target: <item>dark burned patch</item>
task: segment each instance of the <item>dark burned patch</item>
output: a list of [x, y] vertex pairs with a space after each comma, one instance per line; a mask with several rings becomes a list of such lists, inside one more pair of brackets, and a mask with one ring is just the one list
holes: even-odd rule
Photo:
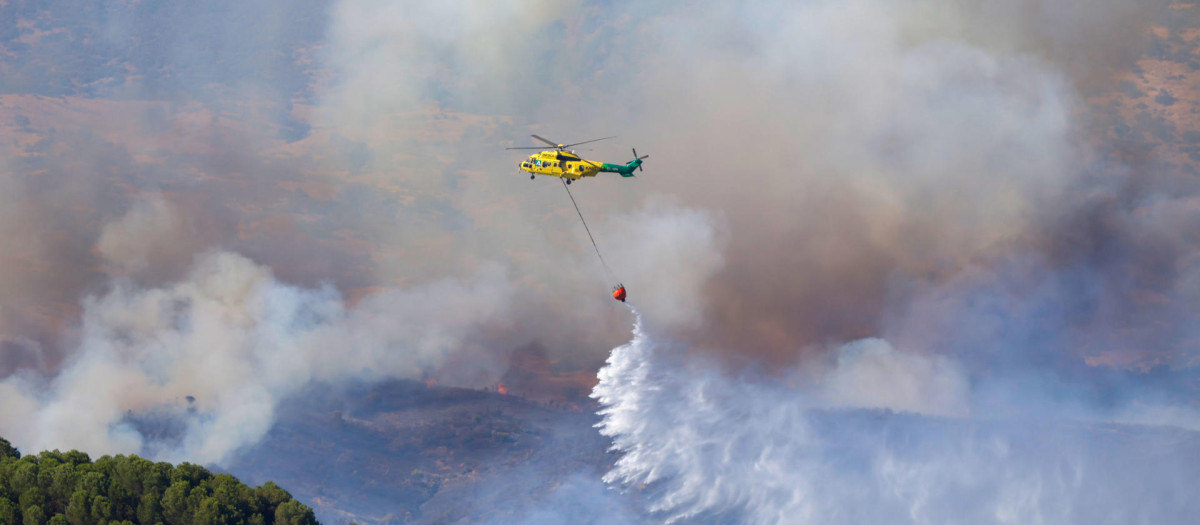
[[609, 443], [595, 431], [594, 407], [578, 412], [567, 406], [544, 404], [513, 396], [476, 390], [431, 386], [415, 381], [389, 381], [378, 385], [335, 388], [323, 384], [310, 388], [281, 405], [277, 424], [260, 444], [244, 452], [232, 464], [231, 472], [254, 482], [270, 479], [287, 479], [289, 490], [330, 522], [341, 520], [363, 523], [431, 523], [504, 521], [519, 512], [519, 507], [545, 497], [576, 471], [605, 472], [614, 458], [606, 452]]

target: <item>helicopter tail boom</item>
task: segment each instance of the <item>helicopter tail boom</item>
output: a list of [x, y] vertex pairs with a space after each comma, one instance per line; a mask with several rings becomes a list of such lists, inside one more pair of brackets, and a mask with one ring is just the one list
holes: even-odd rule
[[601, 163], [599, 172], [615, 173], [619, 174], [623, 177], [630, 177], [634, 176], [633, 173], [642, 162], [636, 160], [627, 164], [619, 164]]
[[634, 159], [630, 162], [624, 165], [616, 164], [602, 163], [600, 172], [608, 172], [617, 173], [624, 177], [634, 177], [634, 170], [640, 170], [644, 159], [650, 155], [638, 156], [635, 148], [633, 151]]

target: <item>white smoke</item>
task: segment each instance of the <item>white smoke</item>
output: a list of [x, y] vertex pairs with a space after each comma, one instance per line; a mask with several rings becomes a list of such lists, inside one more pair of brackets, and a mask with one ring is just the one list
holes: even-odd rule
[[[69, 359], [51, 376], [28, 370], [0, 380], [0, 433], [25, 450], [80, 449], [94, 454], [141, 453], [159, 459], [221, 464], [240, 448], [256, 443], [270, 430], [278, 403], [315, 380], [332, 383], [371, 382], [393, 378], [436, 378], [441, 385], [476, 386], [494, 384], [507, 368], [506, 351], [529, 336], [520, 330], [519, 291], [503, 268], [485, 263], [471, 278], [441, 280], [409, 287], [378, 288], [352, 302], [330, 286], [304, 288], [281, 282], [270, 268], [239, 254], [221, 250], [201, 253], [185, 276], [161, 286], [147, 286], [135, 280], [159, 261], [188, 253], [196, 247], [170, 248], [172, 238], [188, 235], [180, 210], [160, 195], [151, 195], [102, 228], [96, 249], [112, 276], [105, 292], [82, 299], [80, 323]], [[696, 290], [721, 264], [721, 217], [658, 198], [634, 214], [615, 218], [606, 228], [623, 241], [616, 259], [636, 270], [630, 290], [645, 297], [660, 296], [649, 304], [674, 324], [692, 322], [704, 308]]]
[[[219, 463], [240, 447], [256, 442], [270, 429], [277, 402], [312, 381], [371, 380], [435, 375], [448, 361], [458, 359], [448, 384], [490, 381], [503, 372], [503, 365], [478, 342], [480, 330], [504, 324], [512, 290], [501, 269], [485, 266], [471, 282], [447, 280], [409, 288], [378, 291], [351, 308], [332, 287], [305, 289], [278, 283], [269, 269], [233, 253], [213, 252], [200, 258], [186, 280], [163, 288], [141, 289], [125, 281], [116, 281], [109, 292], [85, 299], [79, 347], [60, 373], [51, 379], [19, 375], [0, 383], [5, 395], [0, 420], [0, 432], [25, 450], [79, 449], [94, 453], [148, 453], [158, 458]], [[134, 419], [155, 416], [182, 422], [183, 429], [163, 438], [141, 429]]]
[[[326, 60], [335, 73], [336, 81], [322, 105], [327, 111], [322, 117], [340, 129], [367, 140], [383, 138], [376, 133], [394, 126], [396, 119], [380, 119], [380, 115], [395, 115], [426, 109], [429, 103], [484, 109], [490, 113], [500, 107], [511, 112], [510, 100], [527, 98], [529, 92], [554, 92], [532, 63], [546, 69], [552, 65], [530, 59], [542, 52], [542, 34], [575, 8], [574, 3], [528, 0], [428, 2], [371, 0], [339, 3], [333, 8]], [[565, 59], [552, 67], [570, 66]]]
[[728, 234], [724, 216], [703, 209], [683, 206], [667, 197], [651, 194], [642, 208], [614, 217], [597, 231], [601, 238], [610, 241], [606, 246], [610, 259], [623, 277], [630, 292], [637, 295], [637, 303], [664, 326], [668, 325], [679, 328], [694, 328], [703, 321], [707, 299], [704, 294], [704, 284], [724, 266], [724, 252]]
[[112, 273], [125, 274], [135, 273], [144, 270], [157, 247], [171, 244], [188, 237], [183, 218], [161, 195], [152, 195], [146, 198], [135, 201], [129, 211], [118, 220], [105, 225], [96, 244], [96, 251], [112, 268]]
[[897, 351], [885, 339], [871, 338], [846, 344], [837, 350], [837, 367], [830, 372], [823, 388], [826, 397], [833, 405], [869, 408], [885, 408], [901, 411], [939, 415], [963, 415], [967, 414], [968, 386], [965, 372], [949, 359], [942, 357], [930, 357]]

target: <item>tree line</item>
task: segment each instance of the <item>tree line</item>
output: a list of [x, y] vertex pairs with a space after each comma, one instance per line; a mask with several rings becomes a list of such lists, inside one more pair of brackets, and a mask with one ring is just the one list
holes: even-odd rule
[[24, 457], [6, 440], [0, 437], [0, 524], [27, 525], [124, 525], [142, 524], [185, 525], [318, 525], [312, 510], [271, 481], [253, 489], [228, 474], [215, 474], [200, 466], [184, 462], [177, 466], [163, 462], [153, 462], [134, 455], [103, 456], [93, 462], [86, 453], [50, 451]]

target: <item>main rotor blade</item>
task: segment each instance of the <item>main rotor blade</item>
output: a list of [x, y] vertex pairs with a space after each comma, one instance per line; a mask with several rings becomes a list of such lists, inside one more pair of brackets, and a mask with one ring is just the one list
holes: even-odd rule
[[564, 145], [563, 147], [570, 147], [590, 143], [613, 138], [616, 138], [616, 136], [607, 137], [596, 139], [586, 141], [577, 143]]
[[536, 147], [514, 147], [504, 148], [507, 150], [520, 150], [529, 149], [546, 150], [547, 148], [543, 146], [538, 146]]
[[560, 144], [558, 144], [535, 134], [530, 136], [533, 137], [533, 138], [543, 142], [553, 147], [558, 148]]

